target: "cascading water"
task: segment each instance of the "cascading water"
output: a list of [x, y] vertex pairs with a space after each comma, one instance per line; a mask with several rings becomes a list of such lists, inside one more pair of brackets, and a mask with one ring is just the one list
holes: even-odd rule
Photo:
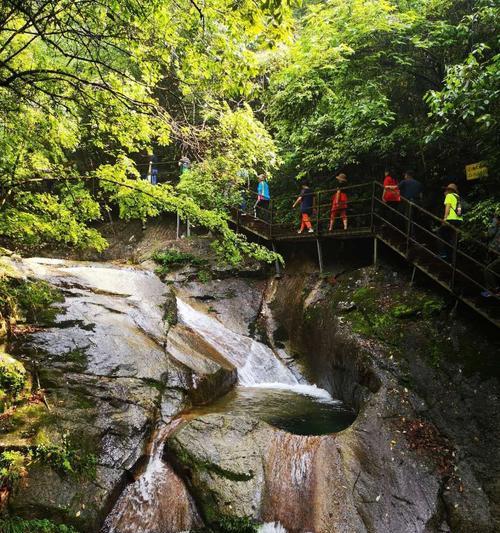
[[102, 532], [111, 533], [167, 533], [175, 531], [183, 531], [198, 526], [202, 523], [193, 500], [182, 481], [162, 458], [163, 450], [163, 442], [182, 420], [178, 419], [172, 423], [162, 425], [156, 432], [153, 438], [153, 444], [151, 454], [144, 473], [135, 482], [128, 485], [123, 492], [105, 522]]
[[[289, 358], [284, 350], [278, 351], [245, 335], [230, 330], [218, 319], [203, 312], [190, 305], [183, 299], [177, 297], [178, 319], [183, 326], [199, 336], [221, 356], [238, 370], [238, 387], [222, 398], [206, 408], [196, 409], [195, 414], [210, 412], [223, 412], [252, 415], [284, 430], [300, 434], [322, 434], [340, 431], [349, 425], [353, 419], [352, 413], [344, 408], [343, 404], [338, 400], [333, 399], [327, 391], [307, 383], [296, 368], [291, 368], [284, 362]], [[173, 345], [170, 353], [176, 353]]]
[[[195, 308], [182, 299], [177, 297], [177, 306], [179, 327], [188, 329], [194, 336], [192, 340], [203, 339], [203, 346], [210, 346], [212, 355], [216, 353], [218, 362], [225, 360], [229, 366], [236, 367], [238, 374], [238, 388], [207, 407], [198, 408], [191, 416], [213, 411], [231, 412], [259, 416], [264, 410], [268, 416], [260, 417], [275, 425], [286, 429], [303, 425], [308, 426], [305, 433], [311, 431], [312, 425], [338, 409], [340, 402], [332, 399], [328, 392], [308, 383], [295, 371], [290, 369], [272, 349], [250, 337], [230, 330], [220, 320]], [[193, 502], [170, 467], [164, 463], [161, 457], [162, 444], [173, 426], [156, 433], [154, 441], [154, 450], [144, 474], [134, 483], [128, 486], [109, 515], [103, 531], [107, 533], [161, 533], [187, 530], [199, 521]], [[306, 515], [308, 495], [307, 486], [310, 478], [317, 438], [281, 433], [273, 447], [276, 451], [275, 458], [282, 467], [279, 473], [274, 464], [270, 467], [277, 472], [270, 501], [275, 501], [277, 508], [290, 510], [287, 501], [288, 491], [284, 489], [290, 475], [294, 476], [293, 494], [291, 500], [302, 515]], [[273, 522], [274, 515], [268, 513], [268, 522], [260, 528], [261, 533], [286, 533], [286, 529], [278, 522]], [[184, 355], [172, 336], [172, 342], [167, 341], [167, 348], [173, 356], [182, 360]], [[339, 427], [326, 424], [316, 432], [321, 433], [335, 431], [349, 424], [350, 418]]]
[[334, 401], [328, 392], [313, 385], [307, 384], [304, 379], [297, 375], [281, 361], [269, 347], [249, 337], [234, 332], [225, 327], [220, 321], [199, 311], [178, 297], [177, 302], [179, 322], [188, 327], [201, 336], [210, 344], [225, 358], [238, 369], [238, 383], [244, 387], [286, 389], [316, 397], [325, 401]]
[[287, 533], [286, 529], [279, 523], [273, 522], [271, 523], [267, 523], [262, 525], [259, 529], [259, 533]]

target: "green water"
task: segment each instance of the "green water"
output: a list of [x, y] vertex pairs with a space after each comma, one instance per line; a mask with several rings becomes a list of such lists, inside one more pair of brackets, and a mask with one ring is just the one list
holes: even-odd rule
[[321, 435], [339, 432], [348, 427], [355, 420], [355, 414], [339, 403], [329, 400], [298, 393], [287, 389], [272, 389], [244, 387], [238, 387], [208, 406], [198, 407], [189, 414], [195, 416], [211, 413], [226, 413], [236, 415], [247, 415], [264, 421], [273, 426], [293, 434], [304, 435]]

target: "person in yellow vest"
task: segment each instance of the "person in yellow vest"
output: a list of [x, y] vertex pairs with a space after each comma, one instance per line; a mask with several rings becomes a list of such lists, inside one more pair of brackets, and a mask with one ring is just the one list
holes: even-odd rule
[[453, 247], [457, 237], [457, 231], [460, 227], [463, 220], [461, 210], [461, 202], [457, 185], [452, 182], [445, 187], [444, 192], [445, 197], [444, 202], [444, 211], [441, 229], [440, 227], [439, 235], [444, 242], [440, 242], [441, 247], [440, 252], [441, 258], [447, 261], [451, 261]]

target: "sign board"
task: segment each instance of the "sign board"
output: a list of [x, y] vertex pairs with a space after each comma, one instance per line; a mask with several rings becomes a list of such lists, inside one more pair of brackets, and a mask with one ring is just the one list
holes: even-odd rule
[[472, 164], [465, 166], [466, 176], [467, 180], [473, 180], [488, 176], [488, 169], [484, 161]]

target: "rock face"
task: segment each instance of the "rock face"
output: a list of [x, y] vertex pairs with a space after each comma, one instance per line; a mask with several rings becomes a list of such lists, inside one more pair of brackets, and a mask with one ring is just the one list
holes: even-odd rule
[[206, 519], [210, 521], [219, 514], [250, 516], [262, 522], [279, 522], [290, 532], [364, 531], [363, 525], [354, 508], [349, 486], [342, 467], [341, 455], [334, 436], [319, 437], [294, 435], [275, 429], [268, 425], [242, 416], [211, 414], [190, 421], [173, 434], [167, 443], [167, 455], [186, 478], [201, 507]]
[[[308, 370], [313, 380], [359, 412], [353, 425], [335, 438], [347, 484], [350, 488], [353, 506], [364, 526], [356, 531], [433, 532], [491, 532], [500, 530], [500, 517], [498, 444], [500, 437], [500, 387], [497, 379], [474, 372], [466, 378], [463, 362], [450, 360], [454, 352], [452, 339], [465, 351], [464, 342], [472, 335], [476, 340], [474, 358], [488, 359], [488, 344], [482, 345], [478, 333], [457, 323], [450, 332], [448, 316], [436, 327], [433, 321], [440, 321], [439, 316], [404, 321], [398, 330], [396, 314], [425, 299], [416, 291], [409, 295], [404, 282], [399, 286], [392, 275], [367, 269], [333, 285], [307, 276], [289, 276], [280, 281], [272, 307], [276, 321], [282, 325], [280, 336]], [[371, 297], [368, 335], [355, 334], [356, 320], [365, 310], [361, 301], [353, 297], [367, 294]], [[436, 344], [444, 345], [443, 357], [438, 364], [430, 362], [428, 353], [436, 350]], [[406, 306], [395, 307], [393, 301], [399, 293]], [[387, 315], [390, 328], [384, 329], [384, 322], [378, 313]], [[361, 321], [357, 329], [365, 331], [367, 323]], [[457, 329], [463, 329], [459, 343]]]
[[178, 324], [169, 331], [167, 347], [169, 354], [186, 369], [186, 385], [190, 399], [195, 404], [204, 404], [228, 392], [237, 381], [237, 370], [218, 352], [198, 334], [190, 328]]
[[[113, 533], [172, 533], [196, 527], [224, 515], [254, 518], [260, 522], [279, 522], [291, 533], [439, 533], [491, 533], [500, 530], [499, 381], [466, 371], [461, 361], [440, 360], [438, 365], [428, 362], [438, 340], [429, 335], [440, 316], [428, 315], [423, 330], [416, 319], [397, 329], [396, 312], [406, 316], [415, 310], [403, 306], [387, 308], [387, 295], [400, 291], [407, 302], [420, 299], [370, 269], [334, 283], [303, 274], [274, 281], [264, 303], [265, 282], [256, 280], [228, 279], [199, 284], [184, 277], [175, 295], [150, 272], [138, 269], [50, 260], [26, 260], [17, 265], [26, 275], [47, 280], [62, 289], [66, 298], [54, 322], [28, 335], [17, 347], [17, 356], [37, 374], [50, 402], [51, 412], [41, 403], [19, 412], [11, 428], [0, 437], [0, 446], [24, 447], [69, 442], [85, 457], [96, 457], [95, 475], [88, 469], [71, 476], [44, 462], [34, 465], [9, 498], [10, 511], [24, 517], [47, 517], [76, 526], [83, 532], [97, 532], [109, 510], [117, 502], [102, 531]], [[318, 436], [292, 435], [246, 415], [214, 414], [177, 418], [188, 405], [209, 403], [230, 389], [237, 379], [245, 385], [277, 384], [300, 385], [294, 371], [302, 367], [311, 381], [352, 407], [359, 416], [349, 428], [337, 434]], [[464, 333], [482, 344], [474, 329], [445, 330], [441, 321], [438, 329], [460, 345]], [[371, 309], [367, 312], [359, 296], [369, 294]], [[292, 366], [286, 357], [273, 358], [271, 354], [287, 354], [295, 356]], [[269, 341], [269, 347], [255, 340], [256, 334]], [[275, 335], [265, 335], [270, 326]]]
[[[132, 269], [119, 269], [101, 265], [69, 263], [55, 260], [25, 260], [20, 264], [26, 276], [47, 280], [62, 289], [66, 297], [54, 322], [25, 338], [16, 348], [18, 356], [28, 364], [37, 368], [41, 385], [46, 391], [51, 407], [51, 413], [40, 412], [39, 421], [30, 420], [26, 423], [36, 428], [26, 445], [69, 443], [69, 447], [79, 449], [80, 453], [96, 458], [95, 477], [90, 471], [74, 476], [62, 473], [44, 464], [31, 468], [28, 476], [18, 484], [9, 501], [11, 513], [29, 517], [50, 517], [75, 525], [84, 531], [97, 531], [115, 491], [121, 490], [127, 473], [140, 456], [161, 404], [161, 390], [173, 369], [164, 348], [166, 328], [163, 318], [163, 306], [168, 297], [165, 287], [153, 274]], [[183, 400], [176, 407], [182, 408]]]
[[[77, 526], [82, 531], [96, 532], [113, 502], [128, 480], [131, 471], [143, 453], [158, 418], [168, 422], [188, 404], [209, 401], [229, 388], [235, 380], [235, 368], [218, 363], [196, 351], [196, 342], [188, 352], [189, 333], [182, 328], [173, 327], [169, 341], [175, 353], [175, 347], [185, 349], [186, 358], [182, 361], [167, 352], [167, 334], [175, 319], [175, 296], [152, 272], [131, 268], [120, 268], [105, 264], [77, 263], [46, 259], [32, 259], [18, 262], [16, 266], [27, 276], [48, 281], [63, 291], [65, 299], [54, 321], [15, 343], [16, 355], [31, 368], [35, 368], [50, 404], [50, 413], [43, 405], [18, 409], [15, 430], [6, 429], [5, 437], [0, 436], [0, 447], [14, 440], [24, 447], [49, 443], [77, 449], [85, 457], [96, 459], [95, 474], [90, 471], [74, 475], [65, 474], [44, 463], [31, 468], [28, 477], [21, 480], [10, 497], [9, 508], [12, 513], [27, 517], [48, 517]], [[180, 520], [179, 524], [188, 524], [188, 518]], [[183, 491], [180, 480], [179, 494]]]

